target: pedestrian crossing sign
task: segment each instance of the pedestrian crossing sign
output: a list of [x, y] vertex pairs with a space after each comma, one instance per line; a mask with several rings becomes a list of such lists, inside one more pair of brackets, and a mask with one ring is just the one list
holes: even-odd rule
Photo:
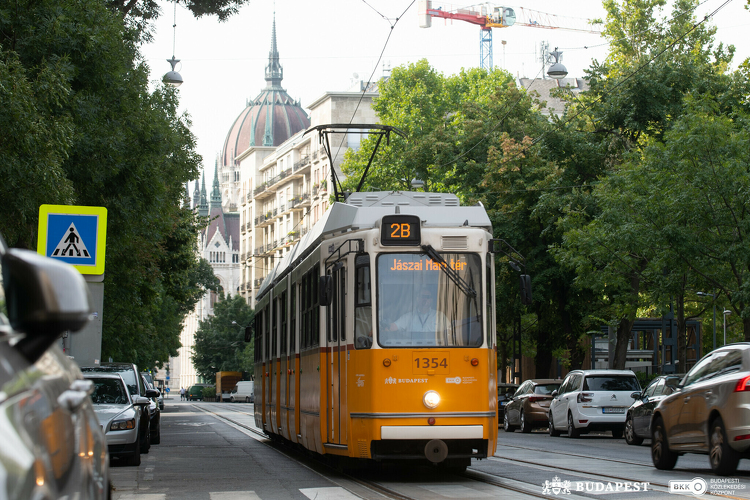
[[38, 240], [37, 253], [73, 265], [81, 274], [104, 275], [106, 239], [107, 211], [104, 207], [70, 206], [66, 205], [41, 205], [39, 213]]

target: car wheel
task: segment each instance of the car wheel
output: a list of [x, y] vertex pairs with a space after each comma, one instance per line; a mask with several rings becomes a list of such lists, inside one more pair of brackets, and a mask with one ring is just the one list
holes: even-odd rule
[[560, 436], [561, 432], [555, 429], [551, 410], [550, 409], [548, 420], [549, 431], [549, 435], [553, 437], [556, 437]]
[[150, 450], [151, 444], [151, 442], [150, 423], [147, 423], [147, 429], [145, 433], [144, 432], [145, 439], [145, 443], [141, 443], [141, 453], [146, 454], [148, 454]]
[[127, 464], [133, 466], [139, 466], [141, 462], [141, 456], [140, 458], [141, 451], [141, 447], [140, 445], [141, 441], [139, 435], [136, 440], [134, 452], [128, 459]]
[[161, 428], [160, 421], [157, 425], [157, 428], [155, 433], [153, 437], [152, 435], [151, 442], [153, 444], [160, 444], [160, 426]]
[[722, 418], [717, 416], [712, 422], [710, 426], [710, 440], [709, 453], [711, 468], [717, 474], [723, 476], [729, 475], [734, 473], [737, 467], [740, 458], [740, 454], [729, 446]]
[[530, 433], [532, 429], [531, 422], [529, 421], [525, 418], [525, 412], [521, 411], [520, 416], [520, 427], [522, 432], [525, 433]]
[[[628, 445], [641, 445], [644, 439], [639, 437], [635, 434], [632, 415], [628, 414], [626, 418], [624, 433], [625, 440]], [[613, 432], [613, 438], [615, 435], [614, 430]]]
[[514, 432], [514, 427], [510, 424], [508, 414], [507, 412], [504, 413], [503, 422], [503, 428], [505, 432]]
[[664, 470], [669, 470], [673, 469], [677, 461], [678, 455], [669, 449], [664, 423], [661, 417], [657, 417], [652, 424], [651, 436], [652, 434], [651, 452], [653, 464], [657, 469]]
[[569, 411], [568, 416], [567, 434], [569, 438], [578, 438], [581, 434], [580, 430], [576, 428], [574, 424], [574, 420], [571, 413]]

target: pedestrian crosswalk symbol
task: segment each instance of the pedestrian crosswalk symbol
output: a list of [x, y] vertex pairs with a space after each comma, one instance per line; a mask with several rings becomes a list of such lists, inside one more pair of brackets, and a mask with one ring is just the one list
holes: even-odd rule
[[75, 227], [74, 223], [71, 223], [68, 229], [52, 253], [53, 257], [59, 256], [63, 257], [67, 256], [73, 258], [89, 258], [90, 255], [84, 243]]
[[72, 265], [83, 274], [92, 275], [104, 275], [106, 240], [106, 228], [107, 210], [103, 207], [69, 206], [65, 205], [41, 205], [39, 215], [39, 233], [37, 253]]

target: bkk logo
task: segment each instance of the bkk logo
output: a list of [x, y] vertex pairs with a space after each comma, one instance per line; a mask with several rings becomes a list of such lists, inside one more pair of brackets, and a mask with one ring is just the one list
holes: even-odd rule
[[451, 384], [461, 384], [461, 377], [458, 377], [458, 376], [454, 378], [446, 378], [446, 383]]

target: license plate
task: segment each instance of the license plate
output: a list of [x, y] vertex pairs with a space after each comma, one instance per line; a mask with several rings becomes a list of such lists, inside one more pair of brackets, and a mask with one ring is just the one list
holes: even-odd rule
[[605, 407], [602, 409], [604, 414], [620, 414], [625, 413], [625, 408], [623, 407]]

